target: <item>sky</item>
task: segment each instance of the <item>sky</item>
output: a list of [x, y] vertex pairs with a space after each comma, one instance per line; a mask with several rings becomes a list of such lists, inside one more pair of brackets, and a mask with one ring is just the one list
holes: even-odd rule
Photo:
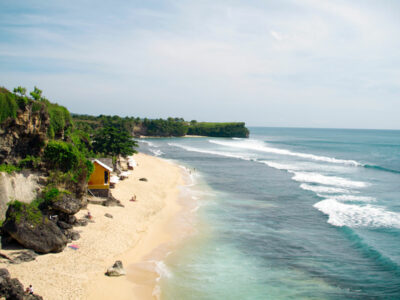
[[48, 0], [0, 0], [0, 85], [12, 90], [15, 86], [23, 86], [31, 90], [36, 86], [42, 89], [45, 97], [67, 107], [71, 112], [97, 115], [101, 114], [155, 118], [182, 117], [187, 120], [210, 121], [244, 121], [249, 126], [400, 129], [400, 2], [396, 0], [229, 0], [220, 1], [212, 0], [148, 0], [142, 1], [130, 0], [72, 0], [68, 1]]

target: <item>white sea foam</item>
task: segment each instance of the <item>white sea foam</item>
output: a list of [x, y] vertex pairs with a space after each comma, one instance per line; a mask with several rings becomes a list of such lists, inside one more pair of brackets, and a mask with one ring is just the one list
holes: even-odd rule
[[139, 140], [140, 143], [142, 143], [146, 144], [151, 147], [158, 147], [158, 146], [151, 142], [146, 140]]
[[285, 164], [268, 161], [267, 161], [264, 160], [259, 162], [267, 165], [270, 167], [281, 170], [299, 170], [303, 169], [301, 167], [297, 165]]
[[[304, 190], [307, 190], [312, 191], [316, 193], [329, 193], [333, 194], [338, 193], [351, 193], [349, 190], [341, 188], [325, 186], [314, 186], [303, 183], [299, 186]], [[354, 193], [359, 193], [357, 192], [351, 192]]]
[[165, 277], [163, 278], [168, 278], [172, 277], [172, 272], [167, 268], [166, 264], [162, 261], [152, 261], [155, 265], [155, 271], [159, 274], [159, 278]]
[[[160, 279], [163, 278], [168, 278], [172, 277], [172, 273], [167, 267], [163, 261], [153, 260], [149, 261], [149, 262], [154, 264], [154, 269], [158, 276], [156, 279], [157, 284], [156, 285], [152, 293], [152, 294], [156, 299], [160, 299], [161, 293], [161, 288], [159, 284]], [[170, 253], [170, 252], [166, 255], [168, 256]]]
[[329, 195], [318, 194], [319, 197], [333, 199], [341, 201], [346, 201], [365, 202], [372, 202], [376, 201], [376, 198], [372, 197], [365, 196], [349, 195]]
[[400, 228], [400, 214], [388, 211], [381, 207], [369, 205], [362, 206], [351, 204], [345, 204], [334, 199], [326, 199], [315, 204], [314, 207], [330, 217], [327, 222], [335, 226], [364, 227], [389, 227]]
[[237, 154], [228, 152], [224, 152], [209, 150], [201, 149], [193, 147], [183, 145], [174, 143], [168, 143], [168, 145], [180, 148], [186, 150], [186, 151], [195, 152], [201, 153], [214, 155], [227, 157], [240, 159], [245, 160], [252, 160], [252, 158], [243, 154]]
[[291, 178], [294, 180], [300, 182], [316, 183], [319, 184], [349, 188], [362, 188], [368, 186], [368, 184], [364, 182], [358, 181], [354, 181], [346, 179], [341, 177], [333, 176], [328, 176], [322, 175], [318, 173], [308, 172], [300, 172], [288, 171], [295, 175]]
[[163, 152], [159, 149], [155, 149], [149, 148], [150, 153], [151, 152], [156, 156], [160, 156], [165, 153]]
[[350, 165], [357, 166], [363, 165], [353, 160], [338, 159], [330, 157], [314, 155], [314, 154], [294, 152], [289, 150], [277, 148], [270, 147], [266, 146], [263, 142], [257, 140], [235, 141], [228, 141], [212, 140], [208, 142], [220, 145], [229, 147], [245, 149], [254, 150], [268, 153], [272, 153], [282, 155], [293, 156], [317, 161], [321, 161], [331, 163]]

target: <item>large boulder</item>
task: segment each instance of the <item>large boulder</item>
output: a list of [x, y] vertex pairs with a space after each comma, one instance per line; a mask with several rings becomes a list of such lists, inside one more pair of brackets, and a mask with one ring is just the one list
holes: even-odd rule
[[0, 298], [4, 298], [8, 300], [44, 300], [41, 296], [33, 294], [25, 294], [23, 286], [19, 280], [15, 278], [11, 278], [8, 270], [3, 268], [4, 269], [0, 269]]
[[59, 200], [55, 201], [51, 204], [51, 208], [56, 211], [58, 211], [68, 215], [73, 215], [77, 213], [81, 208], [81, 200], [75, 198], [69, 194], [62, 194], [62, 195]]
[[53, 222], [42, 216], [40, 212], [36, 211], [31, 207], [22, 204], [18, 206], [10, 205], [6, 213], [6, 220], [3, 225], [3, 232], [8, 234], [20, 244], [26, 248], [31, 249], [39, 253], [60, 252], [64, 249], [67, 243], [67, 239], [58, 226]]

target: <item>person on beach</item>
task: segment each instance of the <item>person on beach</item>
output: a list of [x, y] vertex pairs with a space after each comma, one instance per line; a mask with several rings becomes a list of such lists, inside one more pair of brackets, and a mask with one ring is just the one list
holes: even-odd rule
[[27, 287], [25, 293], [32, 295], [33, 295], [34, 291], [33, 293], [33, 289], [32, 285], [29, 285], [29, 287]]
[[90, 210], [89, 212], [88, 210], [87, 217], [90, 221], [92, 218], [92, 214], [91, 216]]
[[136, 195], [134, 194], [130, 200], [131, 201], [133, 202], [136, 201]]

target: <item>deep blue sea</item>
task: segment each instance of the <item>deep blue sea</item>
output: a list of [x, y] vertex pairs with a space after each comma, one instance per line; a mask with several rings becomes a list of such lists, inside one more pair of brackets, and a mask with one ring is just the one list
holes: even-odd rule
[[250, 128], [250, 139], [210, 138], [184, 138], [148, 139], [140, 141], [140, 151], [175, 161], [192, 171], [191, 201], [196, 201], [199, 207], [196, 213], [196, 233], [185, 239], [180, 248], [171, 253], [164, 262], [167, 269], [160, 281], [162, 299], [172, 300], [213, 299], [400, 299], [400, 131], [323, 129], [265, 128]]

